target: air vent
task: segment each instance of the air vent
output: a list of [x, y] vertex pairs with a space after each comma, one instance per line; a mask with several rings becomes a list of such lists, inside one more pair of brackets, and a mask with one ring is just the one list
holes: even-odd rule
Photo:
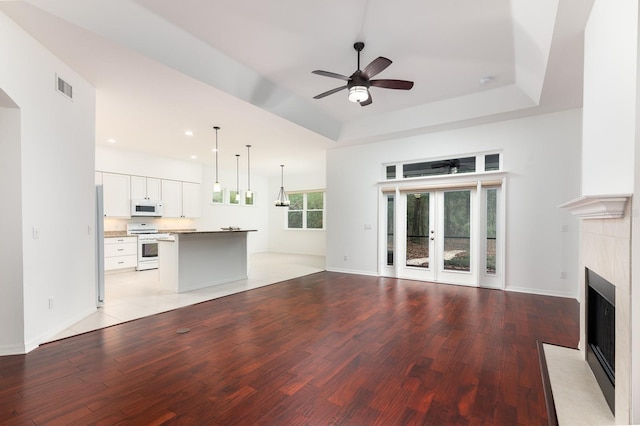
[[73, 97], [73, 90], [72, 86], [57, 75], [56, 76], [56, 87], [58, 92], [70, 99], [74, 98]]

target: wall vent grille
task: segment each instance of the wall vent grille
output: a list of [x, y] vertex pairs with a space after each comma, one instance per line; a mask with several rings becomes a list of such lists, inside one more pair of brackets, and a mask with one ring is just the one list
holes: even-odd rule
[[73, 90], [72, 86], [57, 75], [56, 76], [56, 88], [58, 92], [70, 99], [74, 98], [73, 97]]

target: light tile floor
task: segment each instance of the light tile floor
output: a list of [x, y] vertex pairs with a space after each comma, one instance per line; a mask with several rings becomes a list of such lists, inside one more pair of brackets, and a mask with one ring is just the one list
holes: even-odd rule
[[105, 275], [105, 305], [98, 308], [96, 312], [53, 337], [51, 341], [79, 334], [185, 306], [256, 288], [325, 270], [325, 256], [316, 256], [272, 253], [255, 253], [249, 258], [248, 279], [178, 294], [160, 288], [158, 270], [137, 271], [109, 274]]
[[573, 349], [547, 344], [543, 344], [558, 421], [559, 426], [588, 425], [612, 425], [616, 424], [614, 417], [609, 408], [590, 368], [577, 349]]

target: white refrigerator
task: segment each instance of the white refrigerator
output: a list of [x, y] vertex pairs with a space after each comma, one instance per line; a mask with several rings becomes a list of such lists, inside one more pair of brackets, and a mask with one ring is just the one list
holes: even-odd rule
[[95, 225], [96, 257], [96, 300], [97, 306], [102, 306], [104, 303], [105, 294], [104, 271], [104, 217], [103, 194], [103, 185], [96, 185], [96, 221]]

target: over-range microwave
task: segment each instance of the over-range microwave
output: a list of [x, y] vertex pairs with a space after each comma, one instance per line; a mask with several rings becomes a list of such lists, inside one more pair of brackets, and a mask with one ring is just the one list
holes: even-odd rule
[[163, 202], [158, 200], [141, 200], [131, 199], [131, 217], [161, 217], [163, 213]]

